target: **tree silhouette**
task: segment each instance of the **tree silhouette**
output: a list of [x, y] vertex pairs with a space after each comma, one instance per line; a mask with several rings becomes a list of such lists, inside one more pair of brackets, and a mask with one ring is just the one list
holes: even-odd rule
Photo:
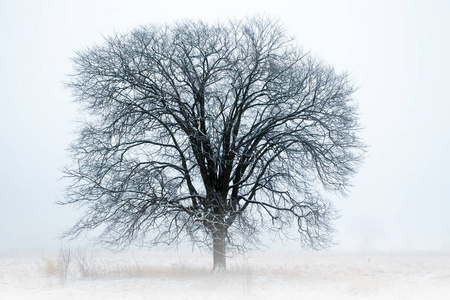
[[227, 251], [242, 251], [258, 243], [258, 233], [266, 230], [284, 234], [294, 225], [304, 246], [320, 248], [330, 244], [334, 211], [331, 204], [320, 195], [318, 189], [344, 192], [360, 160], [363, 146], [357, 136], [359, 130], [355, 104], [351, 97], [354, 90], [346, 74], [336, 74], [334, 70], [301, 51], [286, 33], [279, 21], [265, 18], [251, 18], [241, 21], [232, 21], [212, 25], [200, 22], [186, 22], [162, 26], [145, 26], [126, 34], [106, 38], [105, 42], [78, 53], [74, 59], [75, 71], [68, 84], [87, 115], [81, 126], [78, 140], [70, 147], [74, 163], [64, 171], [73, 181], [62, 204], [75, 204], [84, 208], [82, 217], [66, 234], [75, 237], [87, 230], [101, 228], [99, 240], [110, 245], [122, 247], [134, 242], [149, 246], [159, 243], [174, 244], [186, 239], [212, 250], [214, 270], [225, 270]]

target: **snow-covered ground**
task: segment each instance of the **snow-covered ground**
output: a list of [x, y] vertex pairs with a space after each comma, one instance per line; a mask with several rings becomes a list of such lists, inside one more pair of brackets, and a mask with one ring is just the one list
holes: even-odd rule
[[228, 260], [228, 272], [224, 274], [211, 274], [211, 257], [207, 254], [192, 253], [188, 254], [158, 251], [134, 251], [118, 254], [88, 250], [71, 250], [69, 255], [67, 247], [64, 252], [53, 254], [25, 255], [9, 255], [0, 257], [0, 299], [56, 299], [60, 300], [83, 299], [272, 299], [450, 299], [450, 253], [346, 253], [326, 252], [314, 253], [308, 252], [254, 253], [248, 258], [237, 257]]

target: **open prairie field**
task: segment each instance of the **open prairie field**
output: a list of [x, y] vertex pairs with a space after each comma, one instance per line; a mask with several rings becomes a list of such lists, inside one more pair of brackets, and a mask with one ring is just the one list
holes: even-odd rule
[[61, 299], [65, 300], [80, 299], [272, 299], [450, 299], [450, 253], [351, 253], [323, 252], [319, 253], [303, 252], [278, 252], [254, 253], [248, 258], [236, 257], [228, 260], [228, 272], [224, 274], [214, 274], [210, 273], [211, 259], [208, 254], [153, 251], [134, 251], [118, 254], [107, 252], [88, 250], [75, 250], [67, 248], [55, 254], [5, 255], [0, 258], [0, 299]]

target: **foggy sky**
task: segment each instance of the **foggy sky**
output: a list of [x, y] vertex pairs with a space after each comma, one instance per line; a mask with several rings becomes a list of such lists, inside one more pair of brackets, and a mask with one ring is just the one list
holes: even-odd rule
[[448, 94], [450, 62], [449, 18], [450, 2], [444, 0], [428, 1], [381, 0], [377, 1], [352, 0], [241, 1], [235, 0], [218, 3], [197, 0], [187, 1], [106, 1], [1, 0], [0, 8], [0, 252], [58, 247], [61, 242], [55, 238], [76, 220], [79, 212], [53, 204], [62, 197], [65, 184], [60, 171], [69, 160], [66, 150], [75, 137], [75, 122], [79, 115], [70, 93], [63, 85], [72, 68], [70, 60], [77, 51], [95, 43], [101, 43], [104, 36], [127, 31], [144, 24], [190, 19], [207, 21], [258, 14], [279, 17], [303, 48], [336, 68], [337, 72], [348, 71], [359, 89], [354, 95], [359, 104], [363, 139], [369, 146], [366, 160], [353, 180], [353, 185], [346, 198], [330, 195], [342, 216], [336, 224], [338, 249], [417, 250], [450, 249], [450, 199], [448, 190], [450, 163], [448, 156], [450, 145], [449, 115], [450, 103]]

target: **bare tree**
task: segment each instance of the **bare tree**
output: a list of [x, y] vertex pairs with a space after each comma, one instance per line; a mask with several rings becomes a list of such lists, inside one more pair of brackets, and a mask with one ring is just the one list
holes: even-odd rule
[[64, 171], [74, 180], [61, 204], [76, 204], [84, 207], [84, 215], [66, 234], [73, 236], [95, 228], [101, 228], [100, 241], [115, 246], [126, 246], [133, 242], [149, 246], [159, 243], [177, 243], [186, 238], [198, 245], [212, 249], [214, 270], [221, 270], [226, 268], [226, 251], [242, 251], [258, 243], [258, 233], [264, 230], [286, 233], [294, 225], [304, 246], [320, 248], [330, 244], [331, 224], [335, 210], [317, 191], [320, 185], [327, 190], [344, 192], [360, 160], [362, 145], [357, 136], [359, 130], [355, 104], [351, 97], [354, 90], [346, 74], [336, 74], [333, 69], [302, 52], [285, 32], [279, 21], [265, 18], [252, 18], [241, 21], [232, 21], [212, 25], [200, 22], [186, 22], [162, 26], [145, 26], [126, 34], [110, 37], [102, 44], [78, 53], [74, 60], [75, 72], [69, 86], [88, 115], [80, 128], [79, 138], [71, 147], [74, 163]]

